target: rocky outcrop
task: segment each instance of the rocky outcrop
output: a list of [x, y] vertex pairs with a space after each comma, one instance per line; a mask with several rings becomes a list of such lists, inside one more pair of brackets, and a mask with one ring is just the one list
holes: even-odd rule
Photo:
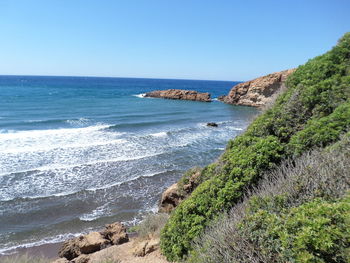
[[242, 105], [258, 107], [264, 106], [272, 100], [275, 94], [279, 92], [284, 86], [285, 81], [289, 75], [295, 71], [295, 69], [291, 69], [279, 72], [270, 74], [247, 82], [241, 83], [233, 87], [227, 96], [222, 96], [218, 98], [219, 100], [229, 104]]
[[129, 241], [129, 238], [124, 225], [118, 222], [115, 223], [106, 225], [105, 228], [106, 229], [102, 231], [101, 234], [114, 245], [117, 245], [122, 244]]
[[64, 258], [68, 260], [74, 260], [71, 262], [82, 263], [88, 258], [84, 255], [93, 253], [100, 250], [112, 245], [118, 245], [129, 241], [126, 229], [122, 224], [117, 222], [106, 226], [104, 230], [100, 232], [92, 232], [88, 234], [84, 235], [65, 241], [59, 251], [59, 257]]
[[179, 182], [172, 185], [163, 192], [159, 205], [159, 213], [169, 213], [177, 207], [182, 201], [188, 197], [199, 184], [201, 174], [201, 170], [199, 168], [195, 168], [187, 172], [190, 174], [185, 174], [183, 178]]
[[172, 89], [168, 89], [170, 90], [158, 90], [146, 93], [144, 96], [145, 97], [162, 98], [166, 99], [185, 100], [198, 101], [207, 102], [211, 102], [211, 95], [208, 93], [201, 93], [196, 91], [188, 90]]
[[104, 248], [111, 243], [110, 242], [110, 241], [104, 238], [100, 233], [96, 232], [90, 232], [92, 233], [68, 240], [64, 242], [59, 252], [59, 256], [71, 260], [83, 254], [89, 254], [100, 250]]
[[179, 192], [178, 185], [177, 183], [176, 183], [172, 185], [163, 192], [159, 206], [159, 212], [162, 213], [170, 213], [175, 207], [179, 205], [179, 204], [184, 198], [184, 196]]
[[138, 242], [134, 247], [133, 255], [139, 257], [143, 257], [148, 254], [159, 249], [160, 245], [160, 241], [158, 237], [157, 239], [153, 239], [145, 240]]

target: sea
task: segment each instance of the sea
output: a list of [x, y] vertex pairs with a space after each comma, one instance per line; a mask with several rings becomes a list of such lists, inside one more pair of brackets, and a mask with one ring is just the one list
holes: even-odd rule
[[[174, 80], [166, 79], [109, 78], [91, 77], [4, 76], [0, 76], [0, 254], [12, 253], [18, 249], [59, 242], [86, 232], [102, 228], [104, 224], [120, 221], [128, 225], [136, 224], [145, 214], [155, 212], [162, 192], [181, 177], [187, 169], [197, 166], [204, 166], [216, 160], [223, 152], [228, 141], [242, 132], [258, 112], [255, 108], [228, 105], [215, 100], [220, 95], [227, 94], [233, 85], [239, 83], [232, 81]], [[143, 94], [151, 90], [186, 89], [212, 93], [213, 103], [202, 102], [144, 98]], [[218, 127], [207, 127], [207, 122], [216, 122]]]

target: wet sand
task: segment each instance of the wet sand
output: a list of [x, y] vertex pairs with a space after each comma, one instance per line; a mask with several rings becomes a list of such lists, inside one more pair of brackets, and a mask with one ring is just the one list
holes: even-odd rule
[[[50, 259], [54, 259], [58, 258], [58, 251], [62, 244], [62, 241], [61, 243], [43, 244], [43, 245], [27, 248], [21, 248], [10, 251], [8, 251], [11, 256], [16, 255], [22, 255], [26, 254], [30, 256], [41, 257], [49, 258]], [[1, 256], [0, 254], [0, 260], [9, 256]]]

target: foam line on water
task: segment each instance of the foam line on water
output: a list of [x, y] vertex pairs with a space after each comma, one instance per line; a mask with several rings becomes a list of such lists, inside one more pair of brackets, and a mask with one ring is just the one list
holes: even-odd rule
[[132, 95], [132, 96], [140, 98], [147, 98], [145, 93], [140, 93], [142, 94], [138, 94]]
[[52, 135], [57, 135], [70, 133], [75, 132], [80, 132], [84, 131], [88, 132], [101, 130], [110, 127], [110, 125], [95, 125], [97, 126], [93, 126], [78, 128], [66, 128], [54, 129], [40, 130], [18, 131], [14, 131], [10, 133], [0, 133], [0, 139], [4, 140], [17, 139], [26, 138], [31, 137], [29, 138], [34, 138]]

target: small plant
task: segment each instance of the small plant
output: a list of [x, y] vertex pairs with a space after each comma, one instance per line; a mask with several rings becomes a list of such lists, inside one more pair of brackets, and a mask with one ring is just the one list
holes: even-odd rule
[[141, 238], [154, 237], [159, 237], [161, 229], [163, 228], [167, 221], [169, 217], [169, 215], [164, 213], [157, 213], [155, 214], [148, 214], [143, 220], [140, 224], [135, 227], [135, 230]]

